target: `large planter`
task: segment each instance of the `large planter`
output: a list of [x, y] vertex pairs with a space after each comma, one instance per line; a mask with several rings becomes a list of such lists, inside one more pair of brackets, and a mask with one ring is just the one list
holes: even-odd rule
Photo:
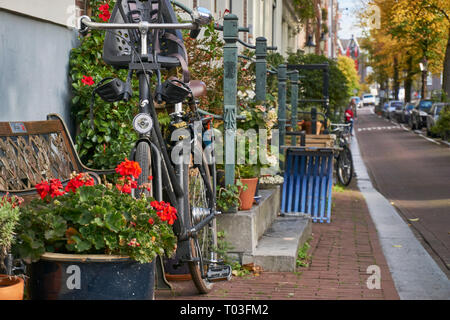
[[256, 178], [243, 179], [241, 178], [240, 180], [244, 186], [247, 185], [247, 189], [245, 191], [241, 191], [240, 194], [240, 207], [239, 209], [244, 211], [246, 210], [250, 210], [252, 207], [254, 202], [254, 198], [258, 181], [258, 180], [257, 176]]
[[102, 255], [85, 255], [45, 253], [38, 262], [31, 264], [29, 285], [31, 300], [154, 300], [154, 288], [155, 262], [142, 264], [124, 256]]
[[23, 300], [24, 290], [24, 281], [21, 277], [15, 276], [11, 276], [0, 274], [0, 300]]

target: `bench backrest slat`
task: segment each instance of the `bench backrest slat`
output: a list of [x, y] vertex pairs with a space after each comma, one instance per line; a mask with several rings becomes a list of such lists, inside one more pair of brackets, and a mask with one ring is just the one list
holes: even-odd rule
[[12, 192], [29, 191], [33, 189], [35, 185], [43, 180], [57, 178], [63, 181], [70, 178], [70, 174], [74, 171], [80, 171], [80, 169], [73, 146], [64, 124], [61, 120], [48, 120], [44, 121], [14, 122], [0, 122], [0, 192], [8, 191]]

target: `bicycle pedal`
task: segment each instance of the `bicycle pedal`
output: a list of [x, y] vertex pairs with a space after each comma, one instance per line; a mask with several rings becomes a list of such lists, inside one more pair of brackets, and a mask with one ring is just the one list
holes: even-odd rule
[[227, 265], [223, 264], [225, 265], [213, 266], [209, 265], [206, 277], [208, 281], [213, 282], [225, 281], [229, 281], [231, 279], [232, 275], [232, 269], [230, 265]]

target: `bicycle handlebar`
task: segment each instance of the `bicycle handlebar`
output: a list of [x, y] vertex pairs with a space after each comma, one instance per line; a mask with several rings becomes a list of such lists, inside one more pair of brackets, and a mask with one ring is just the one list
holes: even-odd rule
[[79, 26], [80, 32], [84, 32], [88, 30], [85, 29], [105, 30], [124, 29], [134, 29], [148, 32], [148, 30], [157, 29], [183, 29], [190, 30], [197, 29], [198, 25], [195, 23], [151, 23], [144, 21], [137, 23], [102, 23], [92, 22], [88, 16], [83, 16], [79, 18]]

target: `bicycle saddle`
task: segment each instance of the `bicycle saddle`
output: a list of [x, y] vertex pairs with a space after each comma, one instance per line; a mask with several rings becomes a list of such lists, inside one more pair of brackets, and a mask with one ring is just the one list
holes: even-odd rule
[[190, 88], [194, 97], [199, 97], [206, 96], [207, 94], [207, 89], [206, 85], [203, 81], [199, 80], [191, 80], [188, 84], [188, 85]]
[[[178, 23], [177, 17], [169, 0], [151, 0], [147, 1], [131, 0], [118, 0], [113, 10], [110, 20], [111, 23], [137, 23], [141, 21], [146, 21], [150, 23], [154, 23], [158, 22], [158, 13], [161, 13], [162, 23]], [[153, 49], [157, 54], [157, 58], [162, 68], [169, 69], [176, 67], [182, 66], [186, 79], [187, 73], [187, 56], [181, 32], [178, 30], [151, 30], [148, 36], [149, 62], [153, 62]], [[117, 68], [127, 68], [132, 61], [132, 43], [140, 44], [140, 35], [138, 30], [120, 29], [122, 30], [110, 31], [106, 32], [103, 50], [103, 58], [106, 63]], [[155, 32], [158, 32], [158, 39], [157, 43], [153, 43]], [[140, 51], [136, 47], [135, 51]]]

